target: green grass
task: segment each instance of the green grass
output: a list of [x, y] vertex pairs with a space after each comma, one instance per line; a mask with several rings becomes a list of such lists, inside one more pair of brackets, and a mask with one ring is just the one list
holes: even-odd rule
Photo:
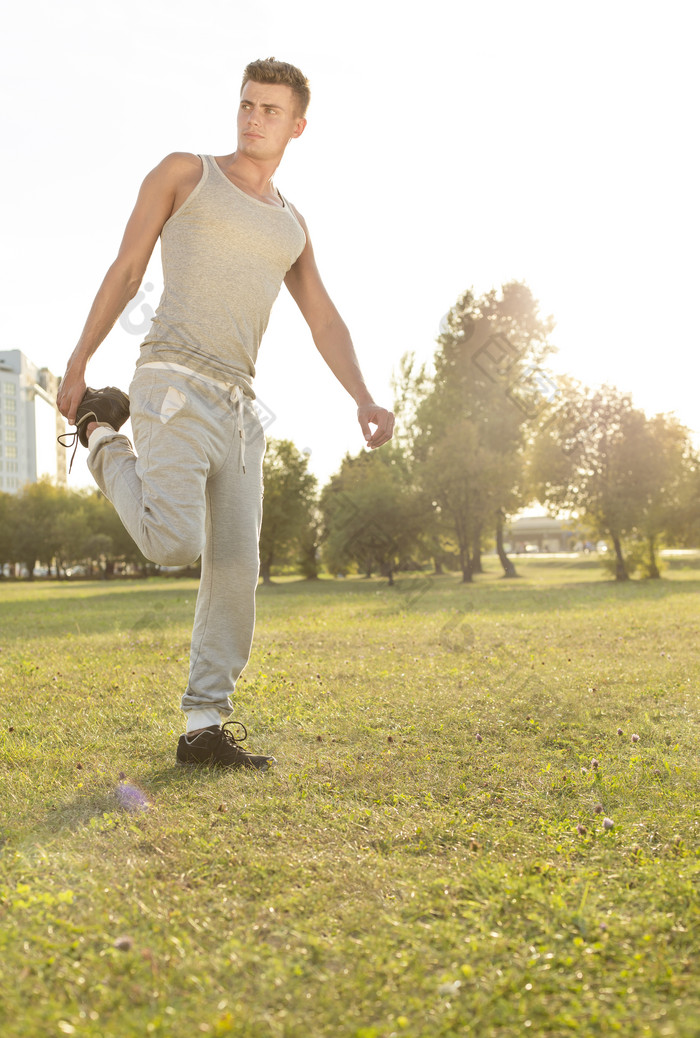
[[253, 656], [239, 688], [236, 713], [251, 731], [251, 747], [273, 752], [281, 763], [270, 775], [182, 772], [173, 765], [196, 587], [194, 581], [0, 584], [0, 796], [0, 1011], [2, 1036], [253, 1035], [264, 1038], [573, 1035], [696, 1036], [700, 1033], [699, 932], [700, 563], [672, 560], [662, 581], [617, 585], [603, 579], [595, 560], [519, 559], [520, 580], [503, 582], [493, 567], [470, 588], [449, 577], [402, 576], [393, 590], [381, 581], [282, 581], [258, 594], [258, 628]]

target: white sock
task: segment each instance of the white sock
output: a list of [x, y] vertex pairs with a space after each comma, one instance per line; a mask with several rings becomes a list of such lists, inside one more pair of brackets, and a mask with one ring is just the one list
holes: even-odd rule
[[189, 733], [196, 730], [216, 725], [220, 726], [220, 715], [218, 709], [214, 708], [205, 708], [188, 712], [186, 716], [186, 732]]
[[106, 423], [99, 423], [97, 428], [92, 431], [88, 437], [88, 448], [93, 451], [96, 446], [102, 439], [115, 434], [115, 430]]

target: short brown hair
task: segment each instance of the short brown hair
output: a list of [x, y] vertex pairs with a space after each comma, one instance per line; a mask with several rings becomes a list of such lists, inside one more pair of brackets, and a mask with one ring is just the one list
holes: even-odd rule
[[299, 113], [303, 117], [306, 113], [310, 99], [310, 89], [308, 80], [298, 68], [289, 63], [276, 60], [273, 56], [266, 59], [259, 59], [248, 64], [245, 69], [242, 82], [241, 92], [249, 81], [259, 83], [280, 84], [289, 86], [292, 90], [296, 99]]

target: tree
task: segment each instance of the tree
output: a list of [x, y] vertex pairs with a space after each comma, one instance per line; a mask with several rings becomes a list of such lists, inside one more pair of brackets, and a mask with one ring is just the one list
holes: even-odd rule
[[515, 576], [515, 569], [505, 555], [501, 532], [504, 518], [526, 502], [524, 452], [531, 432], [548, 398], [546, 379], [540, 365], [552, 348], [548, 341], [553, 319], [539, 317], [538, 304], [525, 284], [511, 282], [502, 286], [500, 296], [494, 289], [477, 300], [472, 290], [465, 292], [444, 319], [435, 357], [433, 378], [428, 380], [422, 370], [415, 375], [416, 393], [421, 399], [415, 404], [410, 389], [410, 359], [402, 367], [402, 402], [415, 413], [415, 434], [411, 442], [417, 478], [427, 499], [433, 503], [455, 539], [464, 582], [469, 582], [480, 567], [481, 540], [487, 531], [495, 534], [505, 576]]
[[363, 452], [354, 457], [346, 455], [339, 470], [322, 491], [320, 503], [324, 526], [323, 547], [324, 560], [331, 573], [344, 572], [355, 566], [368, 577], [379, 571], [392, 585], [394, 573], [415, 560], [426, 523], [429, 519], [423, 498], [412, 485], [407, 460], [399, 445], [391, 443], [374, 452]]
[[88, 546], [92, 536], [91, 519], [89, 508], [89, 502], [92, 495], [91, 491], [71, 491], [64, 497], [57, 500], [57, 507], [54, 519], [54, 528], [56, 535], [56, 553], [54, 557], [57, 578], [69, 567], [77, 562], [88, 561]]
[[425, 364], [417, 367], [414, 353], [409, 352], [400, 357], [398, 373], [391, 378], [394, 401], [395, 428], [392, 443], [402, 452], [413, 485], [424, 498], [423, 516], [424, 520], [421, 532], [421, 541], [433, 563], [435, 575], [441, 574], [446, 563], [453, 550], [449, 526], [444, 522], [438, 501], [429, 500], [427, 492], [416, 473], [416, 441], [421, 435], [418, 420], [418, 411], [430, 391], [432, 381]]
[[313, 521], [313, 509], [317, 480], [308, 470], [308, 458], [299, 452], [291, 441], [271, 439], [268, 443], [263, 465], [264, 483], [263, 514], [260, 547], [261, 573], [265, 584], [271, 584], [271, 566], [296, 561], [303, 550], [304, 539]]
[[645, 413], [634, 407], [630, 397], [609, 386], [588, 390], [571, 380], [561, 381], [562, 392], [555, 416], [538, 435], [532, 451], [531, 473], [539, 501], [553, 509], [566, 511], [587, 521], [598, 537], [609, 538], [613, 543], [616, 581], [628, 580], [629, 574], [623, 550], [624, 539], [635, 535], [654, 493], [658, 475], [648, 463], [654, 444]]
[[648, 421], [649, 445], [645, 460], [645, 466], [650, 489], [639, 524], [639, 535], [643, 539], [646, 551], [645, 566], [647, 577], [660, 578], [657, 562], [657, 550], [660, 540], [665, 537], [680, 538], [697, 521], [700, 514], [700, 498], [694, 491], [694, 485], [699, 469], [699, 460], [692, 444], [689, 431], [673, 416], [658, 414]]
[[700, 547], [700, 460], [696, 452], [688, 468], [687, 475], [680, 494], [679, 510], [676, 514], [676, 521], [668, 532], [670, 541], [674, 544], [685, 547]]
[[13, 496], [5, 492], [0, 492], [0, 580], [4, 574], [4, 566], [17, 561], [14, 552], [14, 534], [16, 515]]
[[137, 546], [123, 524], [111, 502], [98, 489], [90, 492], [85, 502], [88, 513], [88, 524], [93, 535], [102, 540], [95, 540], [92, 545], [94, 554], [91, 558], [100, 560], [106, 576], [110, 577], [114, 574], [117, 563], [134, 564], [145, 576], [154, 565], [149, 562]]
[[319, 571], [319, 564], [320, 546], [322, 531], [322, 517], [318, 507], [314, 506], [310, 510], [308, 523], [301, 533], [299, 545], [299, 567], [302, 574], [308, 581], [318, 579]]
[[87, 490], [73, 491], [45, 479], [25, 486], [17, 495], [0, 495], [0, 563], [23, 563], [31, 580], [38, 561], [50, 570], [53, 565], [57, 578], [75, 563], [84, 564], [91, 573], [96, 566], [103, 574], [111, 575], [117, 558], [146, 565], [146, 561], [124, 528], [113, 507], [99, 491]]
[[37, 561], [50, 568], [56, 556], [61, 555], [62, 541], [66, 530], [58, 520], [61, 513], [69, 510], [73, 504], [71, 493], [63, 487], [57, 487], [47, 478], [34, 483], [26, 484], [16, 497], [14, 504], [19, 521], [15, 523], [14, 554], [16, 559], [25, 565], [29, 579], [33, 579], [34, 571]]

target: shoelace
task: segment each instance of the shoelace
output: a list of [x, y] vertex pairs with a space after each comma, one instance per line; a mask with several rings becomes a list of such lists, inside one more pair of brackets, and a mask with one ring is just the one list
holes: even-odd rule
[[[232, 743], [237, 747], [247, 739], [247, 730], [244, 724], [239, 721], [229, 721], [223, 723], [220, 730], [222, 738]], [[243, 734], [240, 738], [233, 734], [233, 730], [227, 731], [228, 728], [234, 729], [237, 727], [242, 730]]]
[[74, 432], [61, 434], [57, 438], [60, 445], [68, 449], [73, 446], [73, 452], [71, 456], [68, 470], [70, 475], [73, 462], [78, 446], [80, 428], [90, 420], [97, 421], [97, 417], [94, 412], [89, 412], [76, 421]]

